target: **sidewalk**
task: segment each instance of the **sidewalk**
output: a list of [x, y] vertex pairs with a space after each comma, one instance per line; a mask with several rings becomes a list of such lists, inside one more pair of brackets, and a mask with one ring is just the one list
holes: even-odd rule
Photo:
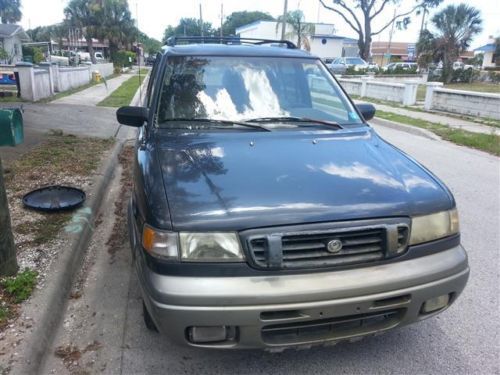
[[[500, 135], [500, 128], [480, 124], [454, 117], [432, 113], [408, 110], [403, 108], [389, 106], [376, 103], [378, 104], [374, 104], [377, 110], [393, 113], [426, 121], [437, 123], [451, 127], [460, 129], [476, 133], [491, 134]], [[355, 103], [362, 103], [364, 100], [356, 100]]]
[[107, 79], [106, 84], [102, 83], [96, 85], [89, 88], [65, 97], [50, 102], [50, 104], [66, 104], [79, 105], [94, 106], [108, 96], [115, 90], [124, 82], [133, 76], [133, 74], [123, 74], [119, 76], [108, 80]]

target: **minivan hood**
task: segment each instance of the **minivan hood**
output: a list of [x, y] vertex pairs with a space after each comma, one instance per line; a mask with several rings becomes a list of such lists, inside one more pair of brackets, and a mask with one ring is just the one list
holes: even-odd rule
[[401, 152], [384, 141], [370, 127], [360, 127], [349, 130], [329, 131], [280, 130], [272, 132], [243, 131], [194, 133], [174, 133], [158, 129], [157, 154], [162, 172], [173, 228], [177, 230], [238, 230], [268, 226], [385, 217], [419, 215], [451, 208], [452, 198], [444, 187], [424, 169]]

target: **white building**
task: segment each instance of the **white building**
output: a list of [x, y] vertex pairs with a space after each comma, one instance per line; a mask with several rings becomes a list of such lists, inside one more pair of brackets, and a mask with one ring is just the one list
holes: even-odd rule
[[[342, 37], [335, 34], [335, 26], [332, 24], [316, 23], [314, 29], [314, 34], [310, 38], [310, 53], [324, 59], [345, 56], [357, 55], [357, 47], [355, 54], [353, 50], [353, 45], [357, 46], [354, 39]], [[255, 21], [255, 22], [242, 26], [236, 29], [236, 34], [242, 38], [281, 39], [281, 23], [276, 21]], [[287, 23], [285, 33], [288, 36], [287, 39], [297, 44], [297, 36], [293, 34], [293, 29], [291, 25]]]
[[474, 52], [477, 53], [483, 53], [483, 62], [482, 67], [483, 69], [489, 67], [495, 67], [496, 65], [496, 59], [499, 57], [495, 55], [496, 47], [496, 43], [495, 38], [492, 37], [494, 36], [490, 36], [487, 44], [475, 49]]
[[31, 40], [21, 26], [13, 24], [0, 24], [0, 48], [3, 48], [7, 54], [7, 58], [0, 62], [7, 64], [14, 64], [19, 61], [22, 61], [22, 42]]

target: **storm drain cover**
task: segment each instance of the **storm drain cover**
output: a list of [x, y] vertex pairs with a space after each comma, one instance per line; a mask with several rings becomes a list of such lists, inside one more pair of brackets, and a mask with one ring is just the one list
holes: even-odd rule
[[32, 209], [48, 212], [53, 212], [73, 209], [81, 205], [86, 200], [86, 194], [81, 189], [70, 187], [55, 185], [53, 186], [49, 186], [34, 190], [26, 194], [23, 198], [24, 205]]

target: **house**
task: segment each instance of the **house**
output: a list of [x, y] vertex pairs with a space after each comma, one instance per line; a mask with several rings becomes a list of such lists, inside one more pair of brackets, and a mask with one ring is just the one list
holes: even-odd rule
[[[309, 37], [310, 49], [310, 53], [324, 59], [346, 56], [358, 56], [358, 51], [356, 41], [350, 38], [335, 35], [335, 28], [334, 24], [314, 23], [314, 34]], [[273, 39], [271, 40], [281, 39], [281, 22], [273, 21], [257, 21], [243, 26], [236, 29], [236, 35], [242, 38], [250, 38]], [[292, 26], [287, 23], [285, 32], [286, 38], [292, 42], [297, 43], [297, 37], [294, 33]]]
[[500, 56], [495, 55], [496, 47], [496, 42], [494, 37], [490, 36], [488, 40], [488, 43], [474, 50], [475, 53], [483, 53], [483, 60], [482, 69], [484, 69], [488, 67], [495, 67], [497, 59], [500, 59]]
[[14, 64], [22, 60], [22, 42], [29, 41], [30, 39], [26, 32], [25, 32], [21, 26], [13, 24], [0, 24], [0, 46], [6, 53], [7, 58], [1, 60], [2, 63], [7, 64]]

